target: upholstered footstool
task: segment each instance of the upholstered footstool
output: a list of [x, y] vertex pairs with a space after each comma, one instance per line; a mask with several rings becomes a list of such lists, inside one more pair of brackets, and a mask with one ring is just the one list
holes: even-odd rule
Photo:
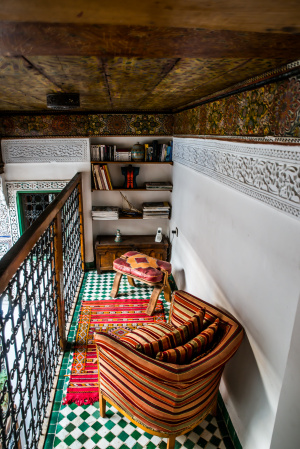
[[171, 300], [171, 291], [168, 278], [171, 273], [171, 263], [157, 259], [156, 259], [136, 251], [130, 251], [113, 261], [113, 268], [116, 272], [112, 289], [110, 295], [113, 299], [117, 296], [121, 279], [123, 274], [127, 275], [127, 278], [130, 285], [135, 286], [134, 278], [146, 284], [154, 287], [152, 293], [146, 313], [151, 316], [154, 312], [159, 295], [163, 289], [165, 299], [170, 302]]

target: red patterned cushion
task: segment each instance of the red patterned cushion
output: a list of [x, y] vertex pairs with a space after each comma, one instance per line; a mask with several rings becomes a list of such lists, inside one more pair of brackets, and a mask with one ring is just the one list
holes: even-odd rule
[[173, 326], [167, 323], [154, 323], [147, 326], [143, 326], [131, 332], [130, 332], [120, 339], [122, 341], [127, 344], [136, 349], [138, 345], [144, 345], [152, 342], [159, 339], [165, 335], [171, 332], [174, 328]]
[[176, 364], [186, 364], [192, 361], [196, 357], [208, 350], [212, 346], [215, 335], [218, 329], [219, 319], [217, 318], [214, 322], [198, 335], [183, 345], [170, 349], [159, 352], [156, 355], [156, 359], [164, 362]]
[[134, 251], [129, 251], [120, 258], [116, 259], [113, 263], [113, 268], [127, 274], [139, 277], [142, 280], [153, 282], [161, 282], [163, 278], [163, 272], [160, 270], [164, 270], [171, 274], [171, 263], [159, 260], [138, 252]]

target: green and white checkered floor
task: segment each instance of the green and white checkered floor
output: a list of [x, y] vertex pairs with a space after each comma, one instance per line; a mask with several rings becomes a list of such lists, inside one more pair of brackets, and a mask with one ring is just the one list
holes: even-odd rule
[[[71, 371], [72, 357], [72, 344], [75, 340], [78, 317], [82, 300], [104, 300], [110, 298], [109, 294], [113, 283], [114, 273], [107, 273], [98, 275], [96, 271], [89, 271], [85, 276], [74, 315], [68, 339], [69, 350], [65, 353], [58, 382], [54, 405], [44, 449], [140, 449], [144, 448], [151, 449], [157, 448], [166, 449], [166, 440], [145, 432], [134, 425], [113, 407], [107, 403], [107, 411], [105, 419], [100, 417], [98, 402], [91, 405], [78, 406], [75, 404], [63, 405], [62, 400], [65, 395], [68, 383], [68, 375]], [[176, 438], [175, 449], [197, 449], [201, 448], [210, 449], [235, 449], [229, 435], [228, 430], [222, 417], [220, 411], [217, 418], [209, 416], [191, 432]], [[151, 288], [139, 283], [137, 288], [131, 287], [123, 276], [119, 291], [119, 298], [150, 298]], [[169, 304], [164, 301], [163, 295], [160, 296], [164, 304], [166, 317], [168, 317], [169, 309]]]

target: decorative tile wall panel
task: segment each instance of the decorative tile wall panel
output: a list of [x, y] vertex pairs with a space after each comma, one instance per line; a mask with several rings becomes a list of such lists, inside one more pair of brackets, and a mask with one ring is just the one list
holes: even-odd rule
[[207, 139], [183, 138], [174, 138], [173, 161], [185, 165], [197, 171], [278, 209], [300, 219], [300, 145], [291, 146], [287, 145], [250, 144]]
[[67, 185], [69, 181], [52, 181], [35, 181], [13, 182], [7, 182], [6, 185], [8, 197], [8, 203], [10, 222], [10, 228], [13, 245], [19, 239], [20, 235], [20, 229], [18, 217], [17, 200], [17, 192], [40, 191], [61, 191]]
[[37, 163], [60, 162], [89, 162], [89, 139], [70, 139], [34, 139], [2, 140], [1, 145], [4, 163]]

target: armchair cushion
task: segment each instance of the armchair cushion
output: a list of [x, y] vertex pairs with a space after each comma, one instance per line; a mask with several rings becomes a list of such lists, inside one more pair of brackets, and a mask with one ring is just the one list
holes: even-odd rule
[[160, 352], [156, 353], [156, 359], [164, 362], [178, 364], [185, 364], [189, 363], [196, 357], [203, 353], [208, 351], [213, 345], [214, 338], [215, 338], [219, 323], [218, 317], [214, 322], [203, 331], [185, 344], [177, 347]]
[[[131, 332], [122, 337], [121, 340], [130, 344], [137, 350], [150, 357], [155, 357], [157, 353], [163, 351], [183, 345], [201, 332], [203, 325], [203, 320], [205, 312], [205, 309], [199, 309], [201, 310], [182, 325], [174, 329], [174, 327], [170, 325], [166, 325], [158, 329], [159, 325], [151, 325]], [[169, 331], [166, 333], [167, 326], [169, 326]]]
[[149, 345], [154, 341], [155, 341], [170, 333], [175, 327], [167, 323], [154, 323], [147, 326], [143, 326], [135, 330], [128, 333], [120, 339], [122, 341], [133, 348], [137, 349], [137, 345], [143, 347], [148, 344]]

